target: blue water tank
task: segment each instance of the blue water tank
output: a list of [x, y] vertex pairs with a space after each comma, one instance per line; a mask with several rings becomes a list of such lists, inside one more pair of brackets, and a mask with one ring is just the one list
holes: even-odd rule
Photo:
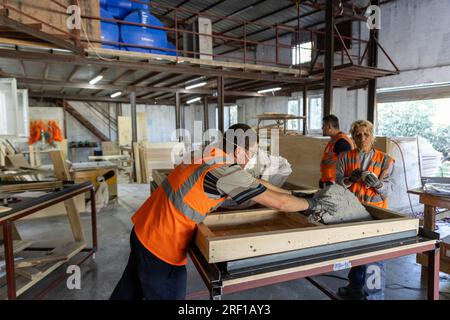
[[106, 10], [107, 10], [107, 0], [100, 0], [100, 8]]
[[[102, 41], [108, 41], [119, 42], [119, 28], [118, 24], [113, 22], [101, 21], [101, 37]], [[114, 17], [107, 11], [101, 8], [100, 11], [101, 17], [104, 18], [113, 19]], [[118, 45], [110, 44], [104, 44], [102, 43], [102, 48], [119, 50], [119, 46]]]
[[[145, 46], [150, 46], [163, 48], [167, 48], [167, 39], [165, 30], [152, 29], [147, 27], [122, 24], [120, 28], [122, 42], [130, 44], [135, 44]], [[163, 26], [163, 24], [155, 17], [146, 11], [140, 10], [136, 10], [124, 18], [125, 21], [145, 24], [155, 26]], [[123, 50], [141, 52], [149, 53], [151, 52], [150, 48], [143, 48], [127, 46], [123, 46]]]
[[134, 2], [127, 0], [105, 0], [107, 3], [107, 10], [114, 16], [120, 19], [122, 19], [133, 11], [138, 10], [149, 11], [149, 5], [145, 4]]
[[[151, 50], [151, 53], [158, 54], [173, 56], [176, 56], [176, 52], [174, 51], [169, 51], [155, 50]], [[175, 45], [170, 42], [167, 42], [167, 48], [170, 49], [174, 50], [176, 49]]]

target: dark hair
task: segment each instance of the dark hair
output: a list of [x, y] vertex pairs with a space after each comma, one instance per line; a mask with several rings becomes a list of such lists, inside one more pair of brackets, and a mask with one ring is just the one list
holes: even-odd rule
[[238, 123], [233, 125], [227, 129], [223, 136], [223, 150], [227, 153], [234, 153], [234, 152], [238, 146], [245, 149], [245, 150], [249, 150], [251, 146], [258, 142], [257, 134], [248, 124]]
[[339, 129], [339, 119], [334, 115], [329, 115], [324, 117], [323, 118], [323, 123], [327, 123], [331, 125], [334, 129]]

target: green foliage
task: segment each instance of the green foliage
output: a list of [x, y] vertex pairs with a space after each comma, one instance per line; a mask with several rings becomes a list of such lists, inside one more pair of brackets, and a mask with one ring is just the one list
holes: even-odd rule
[[378, 134], [393, 137], [401, 137], [420, 136], [428, 139], [436, 150], [447, 156], [450, 151], [450, 125], [436, 125], [432, 122], [432, 118], [436, 112], [436, 108], [432, 101], [419, 101], [400, 103], [388, 103], [379, 105], [378, 112], [379, 125], [378, 126]]

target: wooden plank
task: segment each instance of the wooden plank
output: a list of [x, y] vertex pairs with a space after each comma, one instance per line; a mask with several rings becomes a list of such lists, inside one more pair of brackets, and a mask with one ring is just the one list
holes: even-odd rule
[[[76, 206], [75, 200], [72, 198], [64, 201], [64, 204], [66, 208], [73, 236], [76, 241], [86, 241], [83, 233], [83, 228], [80, 219], [79, 213]], [[56, 177], [60, 180], [65, 181], [72, 180], [62, 151], [50, 151], [49, 154], [52, 160], [55, 172]]]
[[42, 271], [33, 267], [30, 267], [26, 268], [20, 268], [15, 270], [15, 272], [19, 275], [20, 275], [29, 280], [35, 280], [39, 279], [42, 275]]
[[[65, 256], [63, 255], [51, 255], [47, 256], [44, 256], [38, 257], [19, 260], [15, 263], [15, 269], [32, 267], [37, 265], [42, 264], [58, 261], [65, 261], [67, 260]], [[2, 267], [3, 272], [4, 271], [4, 267]]]
[[[59, 261], [52, 264], [50, 264], [41, 269], [42, 273], [40, 277], [38, 277], [34, 280], [29, 280], [21, 276], [16, 277], [16, 296], [19, 296], [34, 285], [43, 278], [45, 277], [65, 263], [65, 261]], [[71, 258], [81, 251], [86, 245], [84, 242], [78, 242], [78, 246], [73, 243], [73, 245], [66, 246], [66, 250], [62, 253], [69, 259]], [[0, 280], [0, 286], [3, 285], [0, 289], [0, 300], [5, 300], [7, 296], [6, 293], [6, 288], [5, 283], [1, 283], [1, 278]]]
[[6, 184], [0, 184], [0, 192], [19, 192], [23, 191], [40, 190], [46, 190], [53, 189], [62, 188], [63, 185], [61, 181], [50, 181], [46, 182], [34, 182], [28, 183]]
[[6, 157], [9, 162], [14, 168], [19, 169], [22, 167], [30, 167], [30, 165], [26, 159], [25, 158], [23, 154], [15, 154], [13, 155], [7, 155], [7, 157]]
[[368, 210], [376, 220], [332, 225], [311, 225], [304, 216], [297, 213], [288, 214], [270, 209], [251, 209], [228, 212], [219, 212], [208, 215], [203, 222], [202, 227], [197, 230], [195, 241], [209, 262], [219, 262], [306, 248], [372, 237], [413, 230], [417, 233], [419, 220], [400, 215], [392, 211], [367, 205]]
[[[18, 253], [18, 252], [22, 251], [32, 245], [32, 242], [30, 241], [18, 240], [13, 240], [13, 250], [14, 254]], [[3, 243], [4, 242], [0, 241], [0, 258], [3, 259], [4, 259], [4, 248]]]
[[104, 141], [103, 143], [102, 141], [102, 155], [105, 156], [113, 156], [120, 155], [120, 149], [117, 142], [108, 141]]
[[0, 213], [2, 213], [12, 210], [12, 208], [8, 207], [0, 206]]
[[119, 116], [118, 119], [118, 140], [119, 146], [123, 146], [127, 145], [131, 146], [132, 142], [132, 132], [131, 121], [131, 117], [123, 116]]
[[423, 194], [420, 195], [420, 202], [428, 206], [442, 208], [449, 209], [450, 211], [450, 198], [441, 197], [423, 193]]
[[147, 119], [148, 117], [147, 112], [137, 112], [136, 116], [137, 134], [137, 142], [145, 141], [149, 140], [148, 133], [148, 126]]
[[112, 161], [117, 160], [126, 161], [130, 160], [130, 159], [129, 155], [121, 155], [117, 154], [119, 155], [113, 155], [95, 156], [88, 156], [88, 159], [91, 161], [95, 161], [99, 160], [104, 161]]
[[418, 219], [405, 219], [388, 219], [391, 221], [373, 221], [362, 223], [353, 223], [331, 226], [305, 228], [300, 230], [296, 229], [282, 232], [275, 231], [237, 237], [232, 236], [218, 237], [209, 240], [210, 251], [207, 256], [209, 262], [219, 262], [245, 258], [262, 255], [301, 249], [324, 245], [390, 234], [400, 232], [414, 230], [418, 229]]

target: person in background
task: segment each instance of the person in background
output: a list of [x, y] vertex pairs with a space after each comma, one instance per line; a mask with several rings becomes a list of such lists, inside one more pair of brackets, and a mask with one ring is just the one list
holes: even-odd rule
[[321, 162], [320, 167], [321, 178], [319, 182], [319, 187], [322, 188], [335, 183], [336, 179], [336, 165], [338, 157], [340, 153], [354, 149], [354, 143], [348, 136], [348, 135], [340, 131], [339, 120], [335, 115], [328, 115], [323, 118], [322, 131], [324, 136], [328, 136], [331, 138], [325, 148]]
[[[365, 120], [358, 120], [353, 123], [351, 127], [351, 134], [356, 145], [356, 149], [341, 153], [338, 158], [336, 169], [336, 182], [348, 188], [358, 198], [361, 203], [384, 208], [388, 208], [388, 198], [394, 189], [394, 184], [393, 177], [395, 166], [395, 161], [389, 155], [374, 148], [374, 144], [375, 140], [372, 123]], [[348, 275], [349, 283], [346, 287], [339, 288], [338, 294], [344, 298], [353, 299], [366, 299], [371, 300], [380, 299], [384, 299], [385, 273], [385, 266], [383, 262], [359, 266], [351, 268]]]

